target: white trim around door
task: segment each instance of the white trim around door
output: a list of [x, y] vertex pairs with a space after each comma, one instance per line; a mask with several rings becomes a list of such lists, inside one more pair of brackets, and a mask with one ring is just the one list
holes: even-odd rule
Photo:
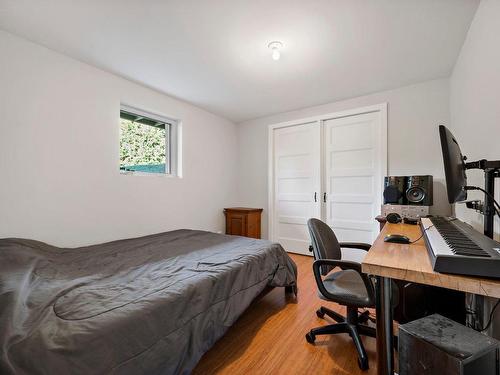
[[[320, 159], [320, 165], [317, 167], [321, 169], [320, 188], [320, 202], [323, 203], [319, 211], [319, 216], [326, 221], [327, 209], [323, 201], [323, 197], [326, 192], [326, 187], [327, 183], [326, 178], [327, 173], [325, 161], [325, 142], [323, 139], [326, 135], [324, 130], [326, 121], [328, 121], [366, 114], [379, 114], [375, 118], [379, 121], [377, 135], [380, 138], [376, 140], [378, 150], [376, 168], [374, 172], [376, 174], [374, 191], [375, 195], [375, 206], [382, 204], [382, 198], [383, 178], [387, 173], [387, 102], [375, 105], [352, 109], [306, 118], [305, 118], [269, 125], [268, 132], [268, 220], [269, 240], [278, 241], [278, 236], [276, 232], [276, 216], [277, 212], [276, 205], [276, 164], [275, 135], [277, 129], [288, 128], [301, 125], [315, 123], [319, 124], [321, 141], [316, 145], [319, 149]], [[298, 253], [304, 253], [302, 250]]]

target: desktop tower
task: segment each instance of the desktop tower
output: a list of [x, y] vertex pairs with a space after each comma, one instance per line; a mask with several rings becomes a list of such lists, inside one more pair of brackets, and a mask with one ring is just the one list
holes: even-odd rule
[[472, 329], [456, 323], [438, 314], [430, 316], [401, 325], [399, 331], [399, 375], [499, 375], [499, 342]]

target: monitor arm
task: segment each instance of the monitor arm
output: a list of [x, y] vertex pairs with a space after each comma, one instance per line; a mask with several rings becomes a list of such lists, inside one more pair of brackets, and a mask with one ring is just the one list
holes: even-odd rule
[[[494, 185], [495, 178], [500, 178], [500, 160], [494, 161], [489, 161], [485, 159], [482, 159], [478, 161], [470, 162], [465, 162], [466, 158], [464, 155], [465, 169], [480, 169], [484, 171], [485, 185], [484, 190], [488, 193], [485, 193], [484, 203], [481, 211], [484, 216], [484, 234], [492, 239], [494, 235], [494, 224], [495, 208], [493, 199], [495, 192], [495, 183]], [[469, 190], [474, 190], [472, 186]]]
[[[487, 171], [485, 170], [492, 169], [500, 169], [500, 160], [494, 161], [489, 161], [485, 159], [482, 159], [477, 161], [471, 162], [466, 162], [465, 164], [465, 168], [468, 169], [481, 169]], [[468, 159], [464, 155], [464, 161]]]

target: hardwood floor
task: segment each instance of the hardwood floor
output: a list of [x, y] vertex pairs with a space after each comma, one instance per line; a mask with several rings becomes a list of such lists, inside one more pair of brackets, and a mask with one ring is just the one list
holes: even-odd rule
[[362, 337], [369, 357], [370, 369], [362, 373], [357, 364], [357, 353], [348, 334], [322, 336], [318, 336], [314, 345], [308, 344], [304, 336], [311, 328], [332, 323], [330, 319], [318, 319], [315, 312], [321, 305], [329, 307], [345, 315], [345, 307], [319, 299], [312, 271], [312, 257], [290, 254], [298, 266], [298, 284], [299, 290], [297, 298], [284, 294], [284, 288], [275, 288], [266, 294], [258, 297], [227, 333], [203, 357], [195, 369], [193, 374], [320, 374], [376, 374], [375, 338]]

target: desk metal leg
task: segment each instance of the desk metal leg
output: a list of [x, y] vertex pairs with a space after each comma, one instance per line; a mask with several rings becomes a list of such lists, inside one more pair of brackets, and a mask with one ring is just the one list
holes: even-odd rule
[[376, 323], [377, 335], [376, 333], [377, 361], [378, 375], [393, 375], [394, 373], [393, 331], [392, 312], [391, 293], [391, 279], [383, 277], [377, 276], [376, 301], [377, 299], [376, 308]]

